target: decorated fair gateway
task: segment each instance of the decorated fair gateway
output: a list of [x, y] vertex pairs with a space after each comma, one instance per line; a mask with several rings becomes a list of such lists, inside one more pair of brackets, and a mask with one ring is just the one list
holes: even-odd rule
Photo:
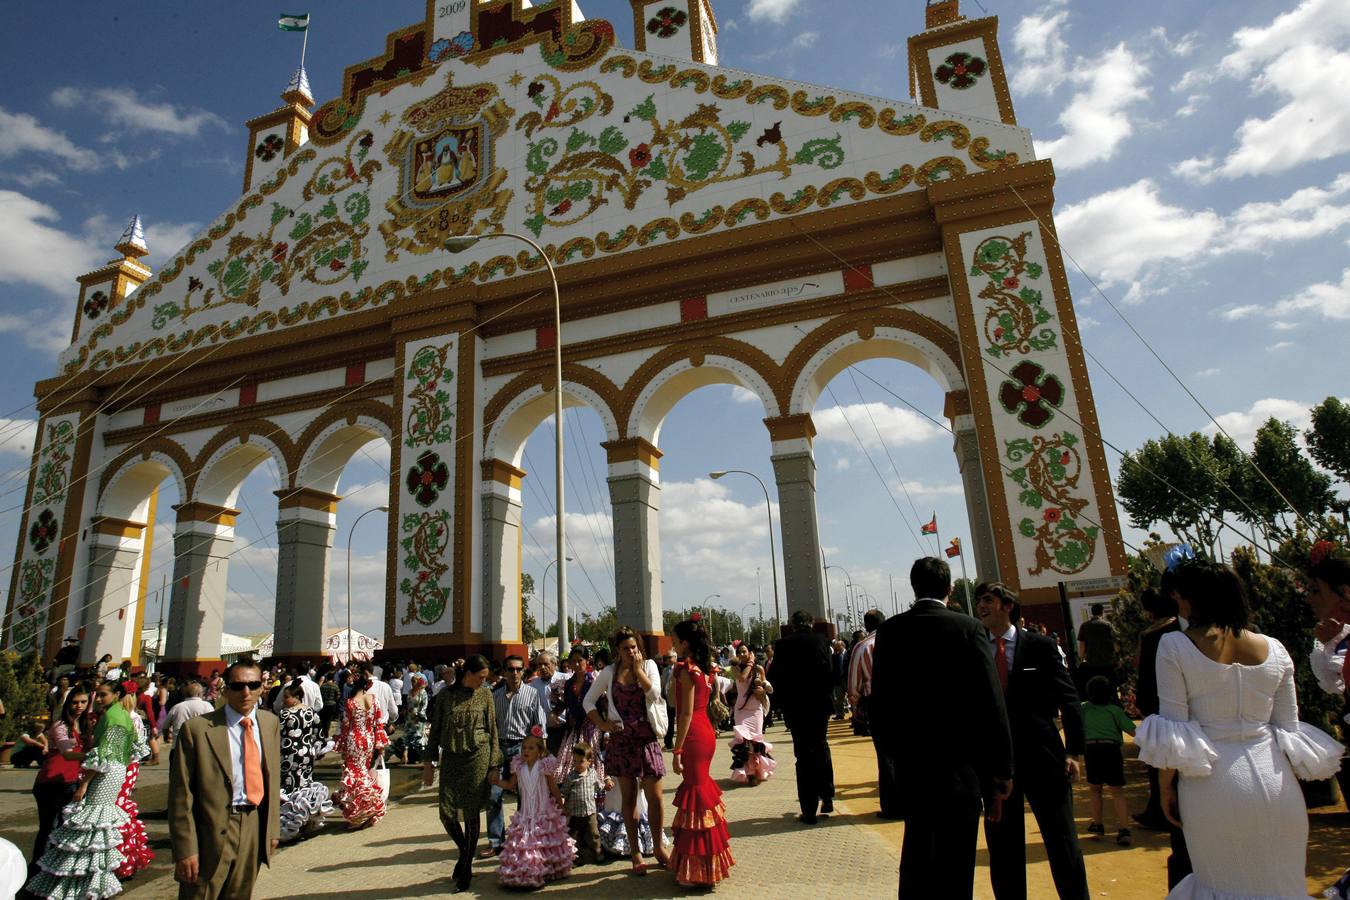
[[[562, 293], [565, 404], [592, 407], [606, 428], [619, 618], [659, 644], [662, 627], [658, 519], [661, 422], [680, 397], [711, 382], [742, 385], [762, 401], [779, 493], [788, 605], [827, 618], [816, 514], [811, 413], [824, 386], [848, 365], [879, 356], [913, 362], [942, 384], [963, 480], [978, 572], [1016, 587], [1027, 604], [1054, 604], [1058, 581], [1123, 576], [1126, 564], [1077, 325], [1051, 218], [1053, 170], [1016, 122], [993, 18], [963, 19], [954, 0], [928, 4], [926, 30], [909, 39], [910, 105], [720, 68], [711, 0], [632, 0], [636, 51], [620, 48], [610, 22], [583, 19], [572, 0], [431, 0], [426, 20], [388, 35], [383, 55], [346, 69], [341, 95], [314, 110], [304, 70], [297, 71], [278, 109], [251, 121], [243, 196], [155, 275], [140, 260], [146, 250], [137, 219], [116, 249], [123, 257], [79, 279], [73, 340], [55, 376], [36, 385], [41, 420], [5, 625], [7, 645], [52, 654], [65, 636], [83, 633], [82, 661], [131, 655], [140, 626], [157, 486], [172, 477], [179, 494], [166, 662], [182, 670], [215, 667], [239, 487], [252, 468], [271, 458], [280, 471], [275, 655], [290, 658], [320, 656], [339, 474], [356, 449], [378, 436], [392, 443], [384, 653], [445, 655], [521, 648], [521, 459], [525, 440], [552, 409], [552, 297], [543, 260], [509, 240], [481, 242], [461, 256], [443, 250], [447, 237], [514, 231], [534, 235], [557, 266]], [[1055, 605], [1028, 617], [1059, 621]]]

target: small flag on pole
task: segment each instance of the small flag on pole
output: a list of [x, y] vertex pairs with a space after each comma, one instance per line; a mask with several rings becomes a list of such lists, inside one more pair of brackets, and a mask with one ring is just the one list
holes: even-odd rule
[[954, 538], [950, 541], [950, 545], [944, 551], [948, 558], [953, 558], [961, 556], [961, 544], [959, 538]]
[[281, 30], [285, 31], [302, 32], [307, 31], [309, 24], [309, 14], [288, 14], [284, 13], [279, 16], [278, 25]]
[[938, 528], [935, 512], [930, 522], [922, 525], [921, 528], [921, 533], [924, 535], [936, 535]]

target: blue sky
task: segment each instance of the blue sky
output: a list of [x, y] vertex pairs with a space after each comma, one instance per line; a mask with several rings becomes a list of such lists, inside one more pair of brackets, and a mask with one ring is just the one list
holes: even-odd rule
[[[1058, 171], [1056, 219], [1071, 276], [1105, 437], [1126, 450], [1162, 432], [1150, 413], [1175, 432], [1213, 427], [1076, 268], [1081, 265], [1240, 443], [1270, 414], [1304, 425], [1308, 407], [1330, 394], [1347, 395], [1344, 348], [1350, 317], [1350, 105], [1350, 5], [1340, 0], [1225, 3], [1117, 4], [981, 0], [999, 22], [1015, 109]], [[54, 30], [49, 9], [31, 4], [10, 8], [0, 42], [10, 73], [0, 93], [0, 416], [0, 501], [0, 547], [13, 548], [32, 428], [31, 384], [52, 374], [75, 312], [76, 276], [104, 262], [131, 213], [143, 215], [155, 266], [238, 196], [246, 150], [243, 121], [274, 108], [299, 54], [300, 37], [276, 30], [274, 5], [147, 3], [81, 5]], [[949, 437], [866, 379], [838, 376], [817, 407], [818, 509], [825, 552], [883, 605], [890, 607], [890, 574], [902, 606], [909, 594], [903, 575], [921, 546], [917, 522], [936, 510], [944, 537], [967, 537], [965, 508]], [[759, 568], [766, 613], [773, 598], [762, 494], [750, 479], [707, 480], [710, 469], [746, 467], [773, 484], [760, 407], [735, 390], [712, 386], [683, 399], [662, 428], [664, 588], [669, 609], [711, 602], [738, 610], [756, 601]], [[920, 0], [715, 0], [723, 65], [897, 99], [906, 96], [905, 38], [923, 26]], [[569, 427], [570, 593], [578, 610], [596, 612], [613, 590], [600, 421], [582, 410]], [[343, 66], [379, 53], [385, 34], [422, 16], [422, 0], [331, 0], [315, 7], [307, 67], [319, 103], [336, 94]], [[275, 579], [275, 473], [260, 467], [245, 484], [237, 545], [249, 544], [231, 570], [227, 630], [269, 632]], [[345, 614], [345, 541], [355, 515], [384, 501], [388, 447], [377, 443], [358, 454], [344, 474], [330, 598], [336, 621]], [[539, 578], [551, 552], [551, 425], [532, 437], [526, 456], [539, 466], [525, 488], [525, 568]], [[354, 625], [378, 635], [382, 631], [383, 523], [371, 515], [353, 541]], [[941, 419], [942, 393], [927, 375], [898, 361], [875, 361], [860, 369], [931, 416]], [[582, 0], [586, 16], [613, 21], [622, 45], [633, 46], [627, 0]], [[154, 564], [168, 570], [172, 487], [163, 494]], [[1102, 372], [1102, 364], [1144, 403], [1147, 414]], [[842, 607], [843, 573], [831, 571], [834, 603]]]

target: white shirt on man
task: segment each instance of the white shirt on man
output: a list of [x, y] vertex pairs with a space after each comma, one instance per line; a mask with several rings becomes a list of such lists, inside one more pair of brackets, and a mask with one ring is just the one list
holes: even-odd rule
[[171, 739], [188, 720], [213, 712], [215, 708], [213, 704], [199, 696], [185, 698], [176, 704], [169, 710], [166, 721], [165, 730]]
[[384, 716], [384, 723], [387, 727], [398, 720], [398, 704], [394, 697], [393, 691], [388, 683], [377, 679], [373, 679], [370, 692], [374, 699], [377, 706], [382, 712]]
[[[245, 780], [245, 771], [243, 751], [244, 727], [242, 722], [245, 717], [227, 705], [225, 711], [230, 750], [233, 788], [232, 805], [248, 804]], [[260, 767], [262, 763], [262, 746], [255, 708], [246, 718], [252, 720], [252, 739], [257, 749]]]
[[298, 675], [304, 695], [304, 701], [306, 705], [316, 713], [321, 712], [323, 705], [322, 695], [319, 686], [312, 679], [309, 675], [305, 674]]

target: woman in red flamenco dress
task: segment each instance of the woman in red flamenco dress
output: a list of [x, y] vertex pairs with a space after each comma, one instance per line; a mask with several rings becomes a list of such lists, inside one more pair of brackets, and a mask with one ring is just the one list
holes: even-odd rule
[[343, 771], [338, 798], [346, 824], [353, 830], [373, 826], [386, 814], [386, 806], [381, 790], [371, 773], [371, 766], [389, 744], [381, 712], [368, 692], [372, 682], [367, 678], [356, 683], [352, 695], [347, 701], [338, 746], [343, 756]]
[[113, 871], [120, 880], [127, 880], [152, 863], [155, 853], [149, 848], [147, 834], [143, 823], [139, 818], [139, 809], [134, 797], [141, 765], [140, 760], [152, 755], [148, 728], [137, 706], [139, 688], [133, 680], [123, 684], [127, 692], [120, 702], [129, 715], [135, 728], [133, 745], [123, 783], [115, 804], [128, 814], [128, 820], [121, 828], [122, 842], [117, 848], [124, 861]]
[[673, 772], [684, 776], [674, 798], [675, 814], [673, 824], [674, 847], [670, 864], [679, 884], [688, 887], [709, 888], [729, 876], [734, 861], [730, 848], [725, 812], [720, 789], [710, 775], [710, 766], [716, 747], [716, 733], [708, 718], [707, 707], [715, 676], [709, 635], [697, 620], [685, 620], [674, 628], [674, 648], [681, 658], [674, 673], [677, 716], [677, 728], [673, 753]]

